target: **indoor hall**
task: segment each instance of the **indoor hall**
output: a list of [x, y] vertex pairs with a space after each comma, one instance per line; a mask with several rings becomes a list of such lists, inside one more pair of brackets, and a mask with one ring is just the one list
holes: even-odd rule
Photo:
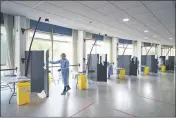
[[127, 117], [171, 117], [175, 116], [175, 57], [175, 1], [1, 1], [1, 91], [1, 116], [6, 117], [46, 117], [91, 117], [114, 116], [118, 117], [122, 116]]

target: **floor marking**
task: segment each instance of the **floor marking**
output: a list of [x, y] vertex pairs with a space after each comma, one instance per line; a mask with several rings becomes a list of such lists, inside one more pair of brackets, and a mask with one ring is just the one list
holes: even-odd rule
[[77, 112], [71, 116], [69, 117], [72, 117], [78, 114], [83, 111], [89, 107], [94, 104], [94, 102], [90, 104]]
[[115, 110], [123, 113], [133, 117], [137, 117], [137, 116], [130, 114], [126, 112], [121, 111], [117, 109], [113, 109]]
[[172, 105], [176, 105], [172, 103], [170, 103], [156, 99], [152, 98], [149, 98], [144, 96], [138, 95], [140, 97], [148, 99], [159, 102]]

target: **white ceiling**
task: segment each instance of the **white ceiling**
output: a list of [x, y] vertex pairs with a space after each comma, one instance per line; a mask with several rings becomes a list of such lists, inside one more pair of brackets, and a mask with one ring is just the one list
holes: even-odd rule
[[[148, 42], [167, 44], [174, 44], [175, 40], [175, 9], [173, 1], [3, 1], [1, 5], [1, 11], [6, 13], [25, 16], [31, 19], [37, 20], [40, 15], [43, 19], [48, 18], [50, 19], [50, 23], [71, 28], [76, 29], [83, 30], [95, 33], [107, 34], [109, 36], [115, 37], [126, 38], [132, 40], [140, 40]], [[128, 18], [131, 20], [128, 22], [123, 22], [122, 19], [124, 18]], [[149, 32], [145, 34], [144, 30], [148, 30]], [[148, 39], [144, 39], [144, 37], [148, 37]], [[92, 23], [88, 22], [92, 21]]]

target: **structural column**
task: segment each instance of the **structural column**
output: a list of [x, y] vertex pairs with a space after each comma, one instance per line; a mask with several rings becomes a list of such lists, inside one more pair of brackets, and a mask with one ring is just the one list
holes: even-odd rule
[[78, 56], [78, 62], [80, 65], [79, 70], [81, 73], [84, 69], [85, 71], [85, 65], [83, 59], [84, 58], [86, 57], [85, 46], [84, 40], [85, 34], [85, 32], [81, 30], [79, 30], [78, 33], [78, 40], [77, 44], [78, 44], [77, 48]]
[[112, 43], [112, 38], [110, 37], [105, 36], [104, 39], [104, 45], [103, 46], [105, 47], [103, 47], [105, 50], [105, 54], [107, 54], [107, 61], [111, 63], [112, 63], [112, 51], [111, 53], [112, 49], [111, 51]]
[[114, 65], [115, 71], [114, 72], [116, 75], [116, 69], [118, 66], [117, 67], [118, 61], [117, 63], [118, 53], [118, 38], [117, 37], [113, 37], [112, 40], [112, 52], [111, 50], [112, 54], [112, 59], [111, 57], [112, 61], [113, 63], [114, 61]]
[[15, 37], [15, 66], [18, 67], [18, 70], [22, 76], [23, 75], [25, 74], [25, 64], [22, 64], [21, 59], [22, 58], [26, 57], [25, 56], [26, 46], [28, 37], [28, 33], [26, 30], [23, 35], [22, 31], [21, 33], [21, 28], [28, 29], [30, 26], [30, 20], [25, 17], [21, 16], [15, 16], [14, 21]]
[[133, 51], [132, 58], [133, 56], [137, 57], [137, 41], [133, 41], [133, 45], [132, 43], [133, 47]]
[[[78, 42], [77, 44], [78, 40], [78, 31], [77, 30], [73, 30], [72, 33], [73, 42], [72, 43], [72, 49], [73, 47], [72, 51], [73, 57], [73, 61], [72, 59], [73, 65], [79, 64], [78, 63], [78, 50], [77, 52], [78, 48]], [[78, 67], [76, 66], [74, 66], [73, 69], [74, 71], [78, 71]]]
[[141, 41], [137, 41], [137, 52], [136, 50], [137, 54], [138, 55], [136, 55], [138, 59], [139, 63], [139, 69], [138, 67], [139, 71], [139, 75], [141, 75]]

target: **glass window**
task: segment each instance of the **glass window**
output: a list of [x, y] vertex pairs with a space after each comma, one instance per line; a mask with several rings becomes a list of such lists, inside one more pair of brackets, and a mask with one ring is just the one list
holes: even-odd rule
[[[119, 55], [133, 55], [133, 45], [132, 44], [119, 44], [119, 50], [118, 53]], [[123, 54], [123, 53], [125, 53]], [[125, 51], [125, 52], [124, 52]]]
[[[68, 37], [66, 38], [65, 36], [53, 35], [53, 41], [54, 39], [53, 48], [53, 52], [54, 60], [56, 60], [60, 59], [60, 57], [61, 53], [65, 53], [67, 57], [67, 58], [71, 64], [72, 62], [72, 52], [73, 54], [72, 49], [72, 37]], [[66, 41], [62, 41], [65, 39], [66, 39]]]
[[[67, 58], [69, 61], [71, 65], [72, 63], [72, 37], [60, 35], [54, 34], [53, 37], [53, 61], [59, 60], [60, 58], [61, 53], [66, 53]], [[43, 51], [49, 50], [49, 60], [52, 60], [52, 47], [51, 34], [42, 32], [36, 32], [35, 38], [34, 38], [32, 47], [30, 48], [33, 50], [45, 50]], [[33, 31], [29, 31], [29, 37], [27, 50], [29, 47], [29, 45], [31, 41], [33, 33]], [[53, 68], [53, 77], [57, 77], [58, 75], [58, 68]]]
[[119, 48], [119, 55], [122, 55], [124, 51], [124, 48]]
[[133, 44], [132, 46], [131, 44], [126, 47], [132, 49], [133, 48]]
[[[45, 40], [46, 39], [51, 40], [51, 38], [50, 34], [38, 32], [36, 32], [35, 35], [35, 39], [40, 39]], [[30, 31], [29, 33], [29, 37], [32, 38], [34, 31]]]
[[162, 50], [162, 56], [167, 56], [165, 55], [170, 56], [175, 56], [175, 50], [172, 46], [172, 49], [171, 46], [162, 46], [161, 52]]
[[[95, 46], [94, 46], [91, 54], [107, 54], [107, 60], [110, 61], [110, 40], [104, 40], [102, 41], [97, 41]], [[91, 49], [95, 41], [93, 40], [86, 40], [86, 57], [87, 59], [87, 55], [90, 54]]]
[[[149, 55], [155, 55], [156, 53], [156, 47], [154, 46], [150, 47], [152, 46], [143, 46], [142, 49], [142, 55], [146, 55], [146, 54]], [[148, 53], [149, 54], [147, 54], [147, 53]]]
[[54, 34], [56, 35], [53, 35], [53, 40], [63, 42], [68, 42], [68, 43], [72, 42], [72, 41], [71, 37], [67, 36], [59, 35]]
[[122, 44], [117, 45], [122, 48], [125, 46]]
[[7, 62], [6, 64], [7, 56], [7, 45], [6, 34], [5, 27], [1, 25], [1, 66], [6, 66]]

